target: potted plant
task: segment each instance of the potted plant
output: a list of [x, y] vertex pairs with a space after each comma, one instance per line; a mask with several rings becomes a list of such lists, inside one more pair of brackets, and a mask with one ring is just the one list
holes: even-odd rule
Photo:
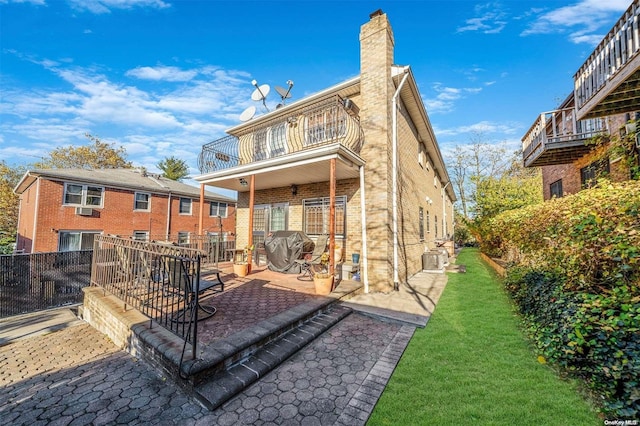
[[238, 261], [234, 262], [233, 267], [234, 273], [239, 277], [245, 277], [250, 272], [248, 259], [251, 251], [253, 250], [253, 245], [251, 246], [245, 246], [243, 252], [242, 261]]
[[328, 273], [329, 253], [326, 252], [321, 255], [319, 265], [314, 265], [313, 270], [313, 277], [315, 289], [317, 294], [327, 295], [331, 292], [333, 288], [334, 276]]

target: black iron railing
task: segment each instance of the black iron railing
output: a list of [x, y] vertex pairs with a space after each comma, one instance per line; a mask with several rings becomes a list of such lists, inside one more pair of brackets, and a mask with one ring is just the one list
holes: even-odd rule
[[98, 235], [94, 241], [94, 254], [91, 273], [91, 285], [100, 287], [123, 301], [125, 307], [135, 308], [152, 321], [150, 324], [156, 323], [169, 330], [192, 346], [192, 354], [194, 358], [196, 353], [198, 315], [202, 315], [198, 289], [204, 287], [201, 275], [201, 263], [207, 253], [194, 248], [182, 247], [170, 242], [147, 242], [111, 236]]
[[198, 159], [198, 167], [202, 173], [214, 172], [246, 164], [257, 162], [338, 143], [356, 153], [360, 152], [364, 138], [358, 115], [358, 109], [351, 100], [336, 95], [321, 99], [303, 108], [290, 110], [265, 121], [259, 121], [252, 125], [248, 125], [235, 135], [230, 135], [204, 145]]
[[90, 284], [92, 249], [82, 251], [59, 252], [7, 255], [0, 256], [0, 318], [43, 310], [62, 306], [82, 303], [83, 297], [82, 288]]

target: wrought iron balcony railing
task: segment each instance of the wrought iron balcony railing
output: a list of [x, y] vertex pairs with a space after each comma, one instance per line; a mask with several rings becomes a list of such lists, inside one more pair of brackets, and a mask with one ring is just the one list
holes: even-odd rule
[[252, 126], [247, 126], [235, 135], [230, 135], [204, 145], [197, 161], [201, 173], [208, 173], [268, 159], [280, 157], [330, 144], [339, 143], [354, 152], [359, 154], [363, 141], [363, 133], [357, 114], [357, 107], [348, 99], [336, 95], [322, 100], [301, 109], [293, 109], [285, 114], [281, 114], [267, 121], [261, 121]]
[[602, 89], [618, 75], [625, 67], [629, 63], [640, 54], [640, 0], [634, 0], [625, 13], [599, 44], [582, 66], [578, 70], [574, 77], [576, 104], [578, 111], [587, 103]]
[[[522, 139], [523, 147], [523, 159], [526, 167], [553, 164], [561, 164], [567, 160], [567, 154], [571, 154], [572, 149], [578, 155], [580, 150], [586, 147], [586, 143], [590, 138], [607, 131], [605, 119], [598, 119], [576, 120], [576, 108], [566, 108], [543, 113], [539, 116], [526, 134]], [[562, 155], [558, 155], [554, 158], [554, 150], [562, 150]]]

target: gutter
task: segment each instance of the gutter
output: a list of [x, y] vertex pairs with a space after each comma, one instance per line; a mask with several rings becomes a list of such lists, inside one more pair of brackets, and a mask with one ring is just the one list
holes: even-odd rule
[[394, 290], [399, 291], [398, 254], [398, 204], [397, 200], [398, 162], [398, 146], [397, 112], [398, 106], [397, 101], [403, 86], [409, 75], [409, 66], [404, 67], [404, 75], [392, 99], [392, 211], [393, 233], [393, 268]]

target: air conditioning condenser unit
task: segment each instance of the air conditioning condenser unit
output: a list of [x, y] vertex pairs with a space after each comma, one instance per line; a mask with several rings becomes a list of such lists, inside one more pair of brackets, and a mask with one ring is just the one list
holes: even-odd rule
[[76, 215], [87, 216], [92, 216], [93, 212], [93, 210], [92, 208], [82, 207], [76, 207], [75, 213]]

